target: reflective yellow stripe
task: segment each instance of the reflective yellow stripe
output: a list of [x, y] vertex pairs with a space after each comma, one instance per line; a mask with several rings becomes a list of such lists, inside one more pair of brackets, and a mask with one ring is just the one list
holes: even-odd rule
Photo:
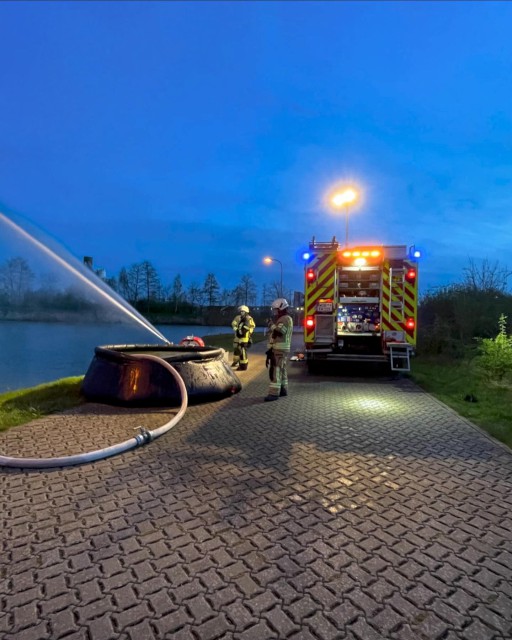
[[406, 331], [406, 339], [408, 343], [414, 346], [416, 345], [417, 329], [417, 317], [418, 295], [418, 267], [417, 263], [406, 261], [404, 263], [405, 270], [408, 270], [412, 268], [416, 270], [416, 280], [412, 283], [405, 281], [404, 294], [405, 317], [414, 319], [415, 325], [415, 329], [411, 334]]
[[[417, 326], [413, 332], [406, 329], [406, 322], [407, 318], [412, 318], [417, 324], [417, 276], [414, 284], [409, 283], [404, 279], [403, 288], [401, 283], [392, 283], [390, 280], [390, 266], [389, 261], [385, 261], [383, 265], [382, 311], [381, 325], [382, 331], [403, 331], [405, 339], [408, 343], [414, 346], [416, 343]], [[404, 261], [403, 267], [406, 273], [411, 268], [417, 269], [417, 264]], [[403, 309], [393, 308], [392, 303], [393, 302], [403, 302]]]
[[[306, 281], [305, 292], [305, 317], [314, 315], [316, 310], [316, 306], [320, 298], [330, 297], [334, 299], [335, 295], [334, 288], [335, 275], [337, 262], [336, 258], [337, 254], [330, 253], [322, 255], [318, 255], [314, 262], [310, 263], [307, 268], [315, 270], [316, 278], [314, 282], [310, 282]], [[305, 342], [313, 342], [315, 330], [314, 328], [309, 329], [305, 326]]]
[[391, 292], [390, 288], [391, 284], [390, 281], [390, 266], [388, 261], [383, 262], [382, 285], [382, 300], [381, 302], [382, 306], [381, 331], [392, 330], [401, 330], [394, 327], [396, 326], [393, 322], [391, 316]]

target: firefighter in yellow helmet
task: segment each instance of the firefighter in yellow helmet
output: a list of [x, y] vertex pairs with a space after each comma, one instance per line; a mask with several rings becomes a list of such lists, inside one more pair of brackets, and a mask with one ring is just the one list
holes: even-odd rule
[[293, 332], [293, 320], [289, 313], [289, 305], [286, 299], [282, 298], [278, 298], [272, 303], [271, 308], [274, 316], [273, 321], [269, 327], [269, 338], [266, 365], [269, 369], [269, 374], [270, 382], [268, 394], [264, 399], [266, 401], [276, 401], [281, 396], [288, 396], [287, 358], [290, 352]]
[[256, 326], [253, 318], [249, 315], [250, 310], [245, 304], [238, 307], [238, 313], [233, 320], [231, 324], [234, 334], [234, 342], [233, 346], [234, 354], [233, 361], [231, 366], [241, 371], [247, 370], [248, 366], [247, 348], [251, 346], [252, 342], [251, 337]]

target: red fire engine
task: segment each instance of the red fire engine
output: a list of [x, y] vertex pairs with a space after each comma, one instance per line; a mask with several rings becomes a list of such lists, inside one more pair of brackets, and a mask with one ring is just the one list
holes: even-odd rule
[[318, 369], [322, 362], [333, 360], [359, 362], [389, 362], [392, 371], [410, 371], [410, 356], [414, 354], [416, 344], [418, 287], [418, 263], [419, 253], [404, 246], [361, 246], [343, 249], [334, 237], [331, 242], [318, 242], [313, 239], [309, 246], [309, 255], [305, 267], [304, 334], [306, 359], [310, 370]]

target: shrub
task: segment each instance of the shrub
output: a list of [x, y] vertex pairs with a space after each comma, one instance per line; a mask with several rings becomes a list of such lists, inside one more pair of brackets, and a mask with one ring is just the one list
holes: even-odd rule
[[501, 381], [508, 373], [512, 372], [512, 336], [507, 335], [507, 317], [502, 313], [498, 322], [499, 330], [498, 335], [494, 338], [485, 338], [480, 340], [478, 349], [480, 354], [478, 363], [480, 368], [493, 380], [497, 381]]

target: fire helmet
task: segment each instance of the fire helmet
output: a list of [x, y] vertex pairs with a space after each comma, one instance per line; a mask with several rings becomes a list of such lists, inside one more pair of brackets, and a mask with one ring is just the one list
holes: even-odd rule
[[238, 307], [238, 311], [239, 313], [246, 312], [244, 313], [249, 313], [250, 309], [246, 305], [242, 305]]
[[179, 343], [179, 346], [204, 347], [206, 345], [205, 344], [202, 338], [195, 336], [186, 336], [186, 337], [182, 339]]
[[289, 307], [289, 305], [286, 299], [282, 298], [277, 298], [277, 299], [273, 301], [271, 305], [271, 309], [281, 311], [283, 311]]

